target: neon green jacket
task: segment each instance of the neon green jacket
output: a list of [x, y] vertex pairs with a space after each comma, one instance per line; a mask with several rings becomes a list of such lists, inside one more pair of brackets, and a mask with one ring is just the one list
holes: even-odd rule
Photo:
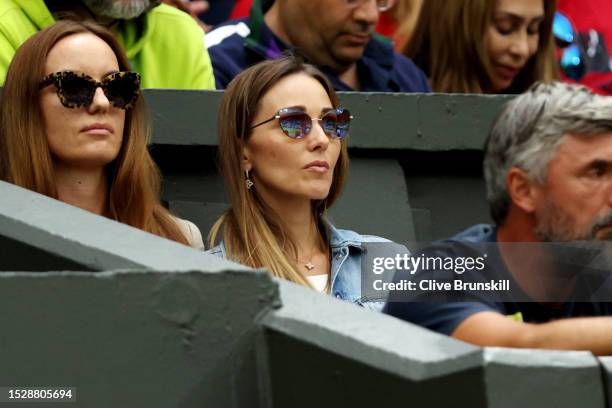
[[[144, 34], [138, 38], [137, 33], [138, 28], [136, 21], [123, 21], [118, 24], [117, 36], [124, 47], [133, 69], [142, 74], [142, 88], [209, 89], [215, 89], [215, 84], [211, 62], [204, 43], [204, 32], [190, 16], [172, 7], [162, 4], [144, 15]], [[0, 0], [0, 84], [4, 83], [8, 67], [18, 47], [33, 34], [53, 24], [54, 19], [43, 0]]]

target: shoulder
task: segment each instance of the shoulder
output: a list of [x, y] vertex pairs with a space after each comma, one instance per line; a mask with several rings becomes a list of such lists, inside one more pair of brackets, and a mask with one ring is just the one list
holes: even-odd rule
[[188, 241], [189, 245], [195, 249], [204, 250], [204, 246], [202, 236], [200, 231], [198, 227], [193, 223], [189, 221], [180, 218], [174, 217], [175, 222]]
[[216, 246], [210, 249], [204, 252], [215, 256], [221, 258], [226, 258], [225, 246], [223, 241]]
[[251, 31], [246, 18], [225, 23], [217, 27], [206, 35], [205, 43], [212, 62], [216, 83], [217, 89], [225, 89], [231, 80], [242, 71], [258, 61], [253, 58], [253, 53], [249, 54], [245, 42]]
[[10, 0], [2, 0], [0, 3], [0, 26], [5, 34], [19, 37], [23, 41], [37, 31], [41, 27], [45, 27], [53, 24], [54, 20], [42, 0], [26, 3], [24, 7], [20, 3]]
[[151, 10], [148, 13], [149, 18], [153, 18], [159, 21], [183, 21], [187, 22], [188, 21], [193, 23], [198, 28], [197, 24], [190, 15], [176, 8], [162, 3]]
[[0, 19], [3, 19], [7, 17], [7, 15], [23, 14], [23, 12], [21, 8], [11, 0], [8, 0], [4, 1], [0, 1]]
[[393, 73], [397, 80], [404, 86], [409, 87], [412, 92], [431, 92], [431, 88], [425, 74], [411, 59], [400, 53], [394, 52], [394, 56]]
[[191, 16], [186, 13], [168, 5], [162, 3], [147, 13], [147, 23], [149, 26], [148, 31], [155, 41], [161, 41], [164, 39], [171, 39], [179, 42], [173, 43], [173, 46], [196, 44], [198, 48], [202, 47], [205, 35], [203, 30]]
[[[174, 46], [196, 44], [201, 48], [203, 44], [204, 32], [194, 19], [188, 14], [168, 5], [162, 3], [147, 13], [146, 17], [148, 26], [147, 31], [155, 41], [160, 41], [163, 39], [171, 39], [180, 43], [173, 43]], [[194, 42], [192, 39], [198, 39]]]
[[242, 18], [244, 19], [235, 20], [224, 23], [217, 26], [207, 34], [206, 39], [207, 46], [210, 52], [214, 49], [221, 49], [229, 47], [243, 47], [243, 41], [251, 32], [248, 22], [248, 18]]
[[476, 243], [483, 242], [496, 242], [496, 228], [494, 225], [486, 224], [476, 224], [464, 230], [452, 237], [449, 241], [472, 242]]
[[388, 243], [393, 242], [383, 237], [373, 235], [368, 235], [360, 234], [354, 231], [350, 230], [336, 228], [333, 224], [326, 220], [326, 223], [331, 247], [336, 247], [349, 245], [358, 246], [365, 243], [387, 242]]

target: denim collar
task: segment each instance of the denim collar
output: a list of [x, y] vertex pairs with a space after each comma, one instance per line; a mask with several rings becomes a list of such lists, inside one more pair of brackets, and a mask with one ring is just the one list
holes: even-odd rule
[[325, 216], [322, 220], [327, 229], [329, 240], [329, 245], [332, 250], [344, 247], [353, 247], [359, 250], [363, 250], [362, 243], [362, 239], [361, 235], [353, 231], [347, 230], [340, 230], [335, 227]]
[[[357, 62], [357, 69], [363, 92], [389, 90], [399, 89], [392, 79], [392, 74], [395, 58], [393, 44], [387, 38], [375, 33], [365, 48], [363, 56]], [[285, 51], [292, 48], [276, 36], [264, 22], [264, 11], [261, 0], [255, 0], [251, 9], [248, 24], [250, 32], [245, 41], [245, 46], [265, 59], [276, 59], [281, 57]], [[337, 91], [351, 91], [352, 89], [338, 78], [336, 73], [327, 67], [320, 67], [332, 82]]]

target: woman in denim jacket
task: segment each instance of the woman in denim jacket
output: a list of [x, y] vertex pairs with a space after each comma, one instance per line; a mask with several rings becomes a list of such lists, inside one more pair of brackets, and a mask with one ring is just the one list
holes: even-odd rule
[[361, 294], [361, 262], [366, 242], [389, 242], [381, 237], [363, 236], [351, 231], [336, 229], [325, 217], [326, 211], [339, 197], [348, 173], [347, 137], [351, 118], [349, 111], [338, 106], [338, 98], [330, 82], [319, 70], [294, 57], [286, 57], [279, 60], [265, 61], [244, 71], [233, 80], [225, 91], [219, 113], [219, 145], [220, 163], [231, 205], [229, 210], [214, 224], [209, 235], [210, 253], [256, 268], [267, 268], [273, 275], [376, 310], [381, 310], [382, 302], [364, 299]]

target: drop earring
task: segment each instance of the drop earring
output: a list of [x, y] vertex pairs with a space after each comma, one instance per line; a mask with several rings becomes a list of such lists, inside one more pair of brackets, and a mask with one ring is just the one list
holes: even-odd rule
[[245, 170], [245, 177], [246, 181], [245, 181], [247, 189], [248, 190], [250, 190], [254, 184], [249, 174], [249, 170]]

